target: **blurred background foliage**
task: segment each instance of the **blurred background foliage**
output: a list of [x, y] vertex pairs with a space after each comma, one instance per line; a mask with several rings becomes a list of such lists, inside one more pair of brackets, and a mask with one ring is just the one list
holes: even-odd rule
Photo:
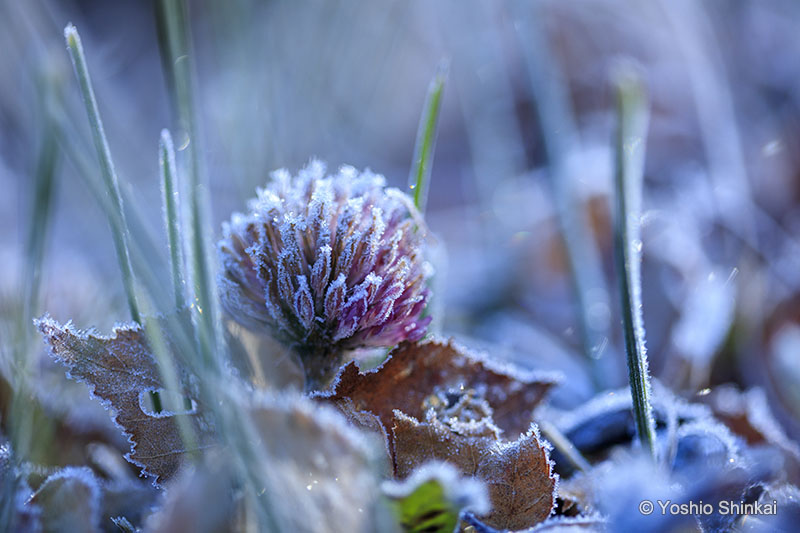
[[[212, 201], [211, 226], [218, 237], [220, 224], [281, 166], [294, 171], [316, 156], [335, 168], [345, 163], [383, 173], [391, 185], [406, 189], [418, 122], [428, 85], [443, 60], [449, 63], [426, 218], [437, 240], [435, 289], [441, 330], [530, 368], [563, 371], [569, 378], [552, 396], [555, 407], [574, 407], [594, 395], [591, 375], [602, 388], [623, 387], [626, 377], [613, 269], [610, 203], [613, 167], [614, 97], [608, 74], [621, 56], [638, 62], [651, 99], [642, 220], [644, 316], [653, 376], [689, 398], [725, 382], [762, 387], [777, 418], [795, 440], [800, 429], [800, 67], [800, 4], [791, 0], [750, 1], [571, 2], [409, 1], [318, 3], [196, 0], [189, 3], [195, 53], [199, 140], [173, 130], [177, 149], [197, 141]], [[104, 331], [128, 316], [109, 229], [90, 185], [99, 180], [88, 128], [61, 31], [68, 20], [80, 28], [128, 212], [138, 213], [134, 234], [152, 236], [148, 259], [169, 288], [166, 240], [163, 236], [157, 150], [160, 129], [172, 125], [168, 90], [162, 70], [153, 2], [6, 0], [0, 6], [6, 28], [0, 35], [0, 315], [4, 357], [13, 347], [11, 332], [24, 297], [37, 174], [50, 160], [54, 170], [53, 204], [44, 245], [41, 296], [23, 323], [47, 311], [56, 319]], [[44, 356], [36, 338], [34, 374], [44, 405], [51, 396], [87, 399], [82, 385], [69, 384]], [[577, 298], [560, 229], [566, 219], [579, 226], [575, 267], [587, 281]], [[50, 457], [51, 464], [68, 464], [71, 459]], [[71, 412], [99, 414], [85, 406]]]

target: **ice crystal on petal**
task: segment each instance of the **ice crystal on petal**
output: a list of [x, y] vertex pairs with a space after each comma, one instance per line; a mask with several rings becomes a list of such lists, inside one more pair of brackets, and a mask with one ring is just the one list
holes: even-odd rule
[[219, 244], [222, 267], [220, 288], [223, 305], [234, 318], [245, 326], [267, 332], [295, 351], [303, 365], [310, 388], [323, 385], [338, 368], [345, 351], [361, 347], [389, 347], [405, 340], [414, 341], [423, 337], [430, 318], [421, 316], [429, 295], [426, 280], [433, 271], [422, 255], [425, 228], [411, 203], [401, 191], [385, 188], [385, 179], [380, 175], [346, 166], [329, 176], [322, 162], [312, 161], [294, 177], [285, 170], [274, 171], [270, 185], [257, 191], [257, 197], [249, 201], [247, 214], [236, 213], [223, 227], [223, 238]]

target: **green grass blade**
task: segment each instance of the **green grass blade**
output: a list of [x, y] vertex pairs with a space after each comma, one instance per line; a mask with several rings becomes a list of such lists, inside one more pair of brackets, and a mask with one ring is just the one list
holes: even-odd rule
[[615, 149], [616, 161], [615, 184], [615, 258], [620, 290], [622, 318], [634, 417], [638, 436], [643, 447], [655, 458], [655, 431], [650, 400], [650, 387], [642, 311], [641, 290], [641, 241], [640, 236], [641, 196], [646, 136], [648, 121], [647, 100], [643, 84], [631, 66], [621, 66], [615, 80], [617, 88], [618, 126]]
[[[45, 247], [52, 217], [54, 178], [60, 154], [54, 131], [46, 117], [42, 122], [44, 135], [38, 151], [33, 183], [33, 193], [30, 225], [26, 241], [26, 264], [19, 302], [20, 307], [13, 342], [13, 390], [10, 402], [9, 422], [7, 426], [14, 453], [20, 458], [30, 459], [47, 447], [45, 436], [52, 430], [48, 420], [34, 415], [37, 411], [28, 385], [31, 369], [31, 345], [32, 321], [39, 298], [41, 274]], [[38, 79], [42, 102], [50, 96], [47, 79]]]
[[577, 471], [584, 472], [588, 472], [592, 467], [575, 445], [552, 423], [546, 420], [538, 420], [539, 428], [544, 438], [548, 440], [556, 450], [558, 450]]
[[163, 205], [170, 257], [174, 296], [176, 310], [184, 306], [184, 282], [182, 252], [179, 228], [179, 218], [177, 202], [178, 196], [176, 179], [178, 178], [175, 162], [174, 145], [169, 131], [165, 129], [161, 134], [159, 145], [159, 159], [162, 181]]
[[558, 65], [554, 63], [541, 21], [541, 8], [534, 3], [520, 4], [520, 18], [516, 28], [527, 70], [546, 157], [557, 221], [566, 253], [570, 276], [577, 304], [577, 322], [584, 355], [588, 358], [592, 367], [591, 377], [597, 389], [603, 388], [604, 383], [599, 360], [607, 344], [610, 323], [607, 317], [610, 299], [604, 278], [600, 254], [591, 233], [590, 224], [577, 196], [574, 176], [569, 167], [569, 153], [578, 149], [580, 141], [569, 96], [569, 92]]
[[[60, 149], [66, 162], [75, 169], [76, 174], [92, 196], [105, 217], [109, 220], [111, 225], [120, 224], [119, 211], [114, 201], [106, 194], [101, 180], [97, 178], [92, 163], [86, 155], [87, 150], [79, 137], [72, 133], [71, 121], [60, 102], [55, 102], [47, 108], [49, 123], [54, 132]], [[163, 295], [163, 282], [158, 278], [154, 264], [154, 258], [160, 257], [161, 250], [156, 247], [155, 240], [146, 227], [142, 218], [135, 210], [127, 212], [126, 222], [132, 237], [128, 242], [131, 261], [137, 273], [137, 283], [148, 288], [154, 297]], [[158, 299], [160, 309], [168, 309], [171, 303], [164, 298]], [[121, 189], [123, 204], [127, 203], [124, 189]]]
[[98, 155], [102, 174], [108, 194], [112, 199], [119, 214], [109, 220], [119, 265], [121, 270], [129, 308], [132, 319], [136, 322], [141, 322], [141, 317], [135, 291], [135, 281], [128, 246], [128, 231], [116, 173], [97, 104], [94, 94], [86, 60], [79, 34], [73, 25], [69, 24], [64, 30], [64, 34], [68, 50], [74, 67], [89, 120], [94, 142]]
[[59, 155], [58, 144], [53, 129], [48, 127], [45, 132], [38, 156], [34, 180], [34, 188], [31, 223], [26, 241], [26, 259], [27, 263], [25, 274], [27, 278], [24, 285], [23, 308], [20, 318], [26, 331], [30, 331], [33, 309], [39, 297], [42, 264], [46, 240], [52, 212], [52, 203], [55, 172]]
[[209, 405], [214, 409], [220, 434], [225, 435], [227, 444], [237, 451], [233, 454], [239, 464], [237, 469], [248, 483], [257, 503], [255, 509], [260, 529], [267, 531], [278, 531], [271, 495], [264, 491], [264, 484], [250, 466], [254, 464], [252, 458], [262, 452], [250, 446], [251, 440], [245, 436], [251, 430], [250, 421], [227, 409], [227, 404], [220, 401], [225, 389], [219, 387], [220, 371], [217, 356], [225, 348], [217, 306], [216, 290], [207, 255], [206, 236], [211, 233], [205, 228], [208, 218], [204, 215], [208, 211], [201, 176], [199, 138], [194, 109], [192, 82], [192, 58], [190, 30], [188, 22], [186, 4], [183, 0], [159, 0], [156, 13], [162, 62], [176, 115], [176, 133], [186, 171], [191, 243], [187, 251], [193, 292], [193, 309], [197, 331], [198, 349], [203, 367], [201, 387]]
[[443, 62], [429, 86], [422, 114], [416, 139], [414, 157], [411, 172], [409, 178], [409, 186], [414, 191], [413, 196], [414, 204], [420, 212], [424, 213], [427, 202], [428, 191], [433, 160], [443, 91], [448, 71], [447, 63]]
[[190, 257], [195, 314], [200, 352], [206, 364], [213, 365], [218, 339], [220, 337], [215, 289], [208, 259], [206, 237], [209, 233], [206, 228], [208, 211], [204, 196], [205, 190], [200, 171], [198, 128], [195, 119], [192, 79], [193, 70], [190, 29], [188, 22], [186, 3], [182, 0], [160, 0], [157, 10], [157, 21], [163, 66], [175, 109], [182, 150], [186, 154], [185, 163], [188, 180], [187, 188], [189, 205], [191, 246]]

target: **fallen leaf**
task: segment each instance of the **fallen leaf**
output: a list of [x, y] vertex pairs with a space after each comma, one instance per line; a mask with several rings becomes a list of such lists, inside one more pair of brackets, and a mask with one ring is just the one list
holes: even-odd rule
[[[260, 530], [325, 533], [345, 531], [354, 533], [390, 530], [391, 518], [386, 512], [380, 520], [377, 476], [373, 469], [380, 443], [365, 440], [374, 437], [352, 427], [344, 416], [332, 407], [318, 404], [297, 393], [281, 394], [255, 393], [246, 395], [233, 395], [230, 400], [243, 419], [241, 438], [229, 441], [231, 446], [205, 455], [204, 460], [186, 469], [170, 482], [162, 508], [147, 519], [145, 531], [151, 533], [178, 531], [241, 531], [249, 528], [242, 520], [256, 520]], [[234, 488], [246, 481], [253, 490], [253, 498], [230, 498]], [[243, 459], [247, 460], [247, 472], [244, 478], [237, 478], [235, 464]]]
[[215, 458], [184, 469], [168, 484], [158, 510], [147, 517], [143, 529], [144, 533], [169, 533], [179, 531], [190, 531], [194, 533], [223, 533], [237, 531], [234, 526], [235, 504], [231, 494], [233, 490], [233, 480], [230, 465]]
[[[619, 389], [602, 392], [587, 402], [569, 411], [547, 410], [539, 413], [541, 418], [549, 421], [592, 463], [605, 458], [613, 448], [621, 444], [629, 444], [635, 437], [635, 426], [632, 413], [630, 389]], [[654, 382], [654, 394], [650, 397], [657, 431], [665, 430], [673, 434], [679, 425], [708, 418], [711, 414], [708, 408], [701, 405], [688, 403]], [[571, 464], [558, 450], [553, 450], [553, 458], [557, 465], [559, 473], [567, 477], [575, 472]]]
[[89, 533], [100, 531], [101, 503], [101, 490], [97, 480], [89, 468], [83, 467], [67, 467], [48, 477], [34, 495], [31, 502], [41, 508], [42, 532], [77, 531]]
[[316, 403], [298, 394], [284, 395], [261, 395], [255, 398], [249, 412], [256, 432], [254, 449], [262, 451], [255, 458], [254, 468], [263, 478], [265, 500], [269, 501], [278, 530], [285, 531], [324, 533], [329, 532], [366, 532], [386, 530], [389, 525], [380, 523], [377, 477], [373, 470], [380, 444], [367, 441], [370, 436], [348, 424], [347, 419], [334, 408]]
[[489, 513], [481, 516], [481, 521], [494, 528], [515, 530], [530, 527], [544, 520], [550, 515], [555, 503], [556, 477], [553, 473], [546, 446], [539, 439], [538, 431], [535, 424], [515, 441], [499, 441], [493, 437], [481, 435], [480, 431], [474, 436], [457, 433], [445, 422], [439, 420], [433, 410], [429, 410], [427, 418], [423, 423], [397, 410], [393, 414], [392, 432], [394, 439], [396, 474], [400, 479], [410, 475], [417, 466], [431, 460], [447, 461], [456, 466], [463, 475], [473, 477], [486, 483], [492, 508]]
[[[211, 446], [212, 428], [197, 404], [188, 412], [177, 414], [166, 411], [156, 414], [147, 412], [144, 407], [147, 393], [164, 389], [157, 364], [140, 325], [117, 326], [109, 337], [75, 330], [70, 324], [61, 325], [46, 317], [36, 322], [54, 358], [67, 367], [69, 377], [87, 384], [92, 395], [100, 399], [106, 408], [113, 408], [113, 417], [131, 444], [131, 451], [125, 456], [129, 461], [141, 468], [143, 473], [154, 477], [154, 483], [160, 484], [174, 475], [187, 455]], [[187, 450], [178, 425], [182, 418], [194, 432], [196, 447]]]
[[789, 438], [779, 423], [772, 414], [766, 395], [762, 389], [756, 388], [743, 392], [731, 385], [723, 385], [714, 389], [710, 394], [701, 397], [701, 401], [710, 407], [714, 415], [721, 421], [734, 433], [740, 436], [750, 445], [768, 444], [780, 450], [796, 465], [800, 465], [800, 446]]
[[17, 533], [41, 533], [42, 529], [41, 518], [41, 508], [30, 500], [33, 493], [26, 477], [14, 463], [14, 459], [10, 443], [4, 437], [0, 432], [0, 524], [5, 526], [8, 530]]
[[532, 420], [533, 410], [557, 382], [553, 376], [528, 373], [490, 361], [457, 345], [453, 341], [431, 340], [425, 342], [400, 344], [383, 364], [374, 370], [361, 372], [353, 361], [344, 367], [328, 390], [316, 393], [314, 397], [334, 402], [355, 419], [367, 425], [374, 425], [373, 419], [377, 418], [388, 440], [391, 454], [391, 427], [394, 409], [398, 409], [410, 416], [421, 420], [429, 406], [426, 402], [433, 394], [474, 389], [491, 407], [495, 424], [503, 431], [506, 438], [513, 439], [527, 430]]
[[462, 477], [453, 465], [445, 462], [430, 462], [418, 468], [403, 482], [391, 481], [383, 482], [383, 491], [391, 500], [400, 524], [404, 531], [420, 533], [453, 533], [458, 526], [462, 511], [471, 511], [485, 515], [490, 509], [486, 487], [481, 481]]

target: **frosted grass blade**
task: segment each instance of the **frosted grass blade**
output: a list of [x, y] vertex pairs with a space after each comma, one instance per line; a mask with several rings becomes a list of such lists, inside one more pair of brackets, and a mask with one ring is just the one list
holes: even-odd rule
[[615, 259], [620, 291], [622, 319], [635, 424], [638, 437], [643, 447], [655, 458], [655, 431], [650, 400], [650, 387], [642, 312], [640, 263], [641, 257], [640, 223], [641, 213], [641, 194], [648, 115], [645, 90], [637, 74], [631, 65], [620, 65], [615, 77], [617, 93], [618, 128], [615, 149], [616, 166], [615, 173], [615, 225], [614, 229]]
[[218, 340], [217, 306], [215, 290], [208, 258], [206, 237], [209, 233], [206, 228], [207, 220], [205, 215], [208, 211], [204, 195], [205, 185], [201, 179], [198, 130], [195, 118], [192, 79], [193, 59], [186, 3], [181, 0], [161, 0], [157, 10], [157, 19], [159, 30], [159, 43], [165, 75], [172, 97], [179, 131], [181, 148], [186, 154], [185, 162], [188, 181], [186, 191], [188, 195], [191, 245], [189, 250], [195, 314], [200, 352], [205, 364], [213, 365]]
[[178, 197], [178, 189], [176, 181], [178, 177], [176, 170], [174, 148], [172, 138], [168, 130], [164, 129], [161, 134], [159, 145], [159, 159], [162, 181], [163, 205], [170, 257], [171, 269], [176, 310], [184, 306], [184, 282], [182, 253], [179, 226], [179, 215], [177, 203]]
[[443, 90], [447, 78], [448, 66], [446, 62], [442, 62], [429, 86], [422, 114], [416, 139], [414, 157], [411, 172], [409, 178], [409, 185], [413, 192], [414, 205], [423, 215], [426, 207], [431, 171], [433, 162]]
[[135, 281], [128, 246], [128, 231], [116, 173], [92, 86], [87, 64], [80, 37], [74, 25], [70, 24], [63, 30], [68, 50], [74, 67], [89, 120], [94, 141], [100, 163], [101, 171], [108, 194], [113, 201], [118, 214], [109, 218], [112, 234], [132, 319], [136, 322], [141, 322], [140, 312], [135, 293]]
[[560, 234], [566, 250], [571, 279], [577, 303], [577, 317], [583, 352], [592, 364], [592, 378], [597, 389], [604, 388], [599, 361], [609, 335], [609, 322], [607, 315], [610, 300], [603, 274], [599, 252], [590, 232], [589, 223], [576, 195], [576, 183], [570, 171], [568, 161], [570, 153], [578, 148], [580, 141], [566, 87], [558, 66], [553, 61], [535, 3], [521, 5], [519, 22], [516, 27], [530, 81], [530, 85], [547, 160], [551, 187]]

